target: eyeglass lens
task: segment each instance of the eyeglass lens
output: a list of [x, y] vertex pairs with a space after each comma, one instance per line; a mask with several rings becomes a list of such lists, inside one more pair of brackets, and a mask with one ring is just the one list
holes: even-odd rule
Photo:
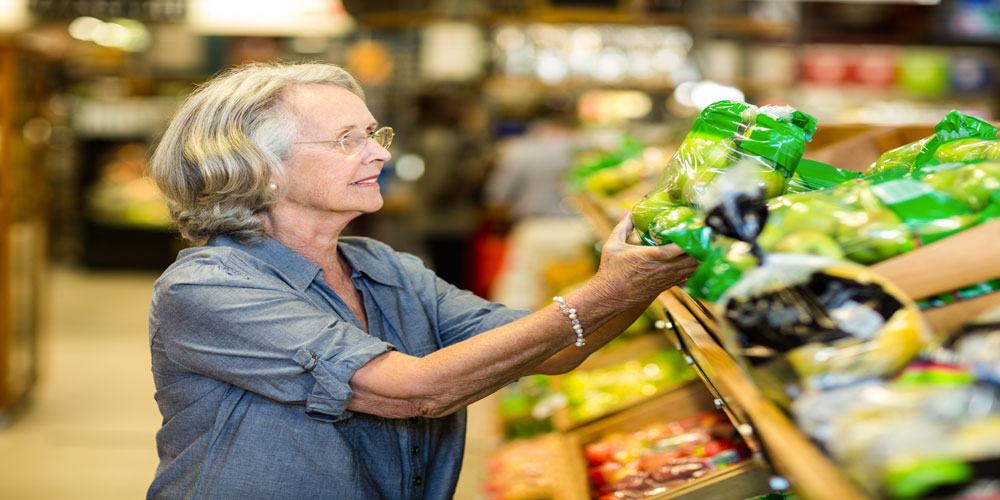
[[[346, 153], [353, 154], [360, 152], [364, 147], [369, 137], [368, 135], [361, 133], [353, 133], [346, 136], [341, 140], [341, 144]], [[384, 148], [388, 148], [390, 145], [394, 136], [394, 130], [390, 127], [384, 127], [374, 132], [370, 137], [376, 142]]]
[[391, 144], [394, 137], [394, 130], [390, 127], [383, 127], [375, 132], [373, 136], [374, 140], [384, 148], [388, 148]]

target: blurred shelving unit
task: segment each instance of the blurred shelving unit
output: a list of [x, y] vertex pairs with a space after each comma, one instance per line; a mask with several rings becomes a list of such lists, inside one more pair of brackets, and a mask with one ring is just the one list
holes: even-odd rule
[[23, 50], [8, 42], [0, 39], [0, 423], [11, 417], [26, 399], [36, 380], [38, 372], [38, 343], [48, 251], [47, 246], [47, 212], [49, 197], [39, 145], [51, 131], [46, 121], [38, 117], [39, 109], [49, 90], [43, 71], [45, 64], [41, 55]]

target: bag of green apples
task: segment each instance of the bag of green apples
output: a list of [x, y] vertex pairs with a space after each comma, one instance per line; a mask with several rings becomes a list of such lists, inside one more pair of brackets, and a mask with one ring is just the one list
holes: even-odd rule
[[1000, 140], [996, 140], [998, 129], [989, 123], [978, 118], [953, 110], [946, 115], [935, 127], [935, 133], [924, 138], [883, 153], [866, 171], [864, 175], [871, 175], [893, 169], [902, 169], [911, 170], [925, 165], [982, 159], [1000, 159]]
[[[765, 222], [755, 242], [763, 253], [799, 253], [851, 260], [863, 264], [873, 264], [941, 239], [1000, 215], [1000, 162], [979, 161], [926, 167], [910, 172], [898, 169], [813, 192], [784, 195], [767, 201], [766, 216], [756, 218]], [[728, 241], [712, 234], [701, 218], [695, 217], [664, 231], [655, 220], [649, 233], [674, 241], [687, 251], [694, 245], [702, 264], [687, 283], [688, 292], [697, 298], [714, 302], [747, 270], [758, 265], [759, 259], [751, 253], [749, 243]]]
[[666, 165], [656, 186], [632, 208], [632, 219], [638, 232], [647, 244], [655, 245], [669, 243], [649, 235], [650, 225], [658, 215], [667, 212], [672, 220], [679, 222], [693, 218], [696, 202], [717, 175], [738, 161], [751, 162], [759, 172], [759, 182], [768, 198], [782, 194], [816, 128], [816, 120], [811, 116], [786, 106], [767, 106], [759, 107], [736, 101], [717, 101], [703, 110], [675, 154]]
[[768, 398], [785, 407], [802, 394], [851, 384], [862, 380], [888, 376], [905, 366], [932, 338], [918, 309], [907, 296], [863, 266], [845, 261], [810, 255], [788, 254], [772, 254], [766, 256], [763, 266], [749, 270], [725, 292], [716, 307], [716, 315], [720, 320], [720, 335], [724, 348], [739, 361]]

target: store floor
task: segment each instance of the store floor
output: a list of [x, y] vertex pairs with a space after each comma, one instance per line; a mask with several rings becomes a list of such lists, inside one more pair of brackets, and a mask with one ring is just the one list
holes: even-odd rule
[[[46, 291], [47, 303], [39, 349], [40, 379], [25, 408], [0, 429], [0, 499], [9, 500], [132, 500], [143, 498], [157, 463], [154, 438], [160, 419], [153, 397], [146, 329], [146, 312], [155, 274], [139, 272], [98, 272], [64, 268], [52, 268]], [[496, 443], [494, 438], [495, 410], [489, 399], [471, 406], [466, 461], [455, 499], [474, 500], [480, 497], [486, 457]]]

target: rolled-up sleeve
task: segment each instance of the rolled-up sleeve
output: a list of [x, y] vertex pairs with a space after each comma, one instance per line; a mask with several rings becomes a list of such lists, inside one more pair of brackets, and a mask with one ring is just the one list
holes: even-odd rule
[[220, 264], [210, 263], [186, 268], [182, 274], [158, 284], [154, 296], [156, 333], [168, 358], [191, 372], [222, 381], [282, 403], [303, 404], [307, 415], [316, 419], [334, 421], [351, 416], [346, 408], [353, 393], [348, 382], [356, 370], [375, 357], [395, 347], [313, 305], [307, 297], [291, 288], [251, 280]]

